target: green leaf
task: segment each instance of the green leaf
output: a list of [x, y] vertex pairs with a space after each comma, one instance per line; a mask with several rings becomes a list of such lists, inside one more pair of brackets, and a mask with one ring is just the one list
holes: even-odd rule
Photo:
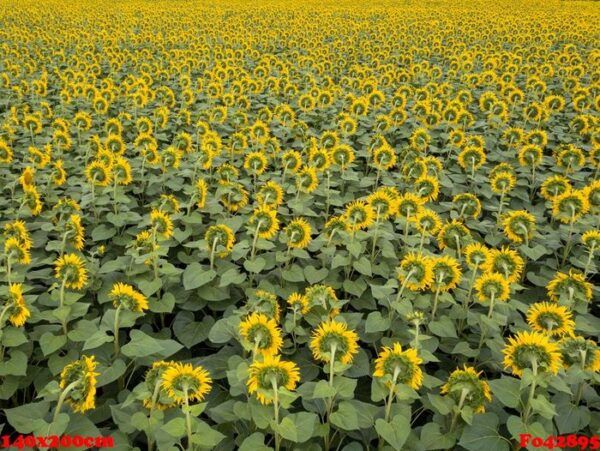
[[196, 421], [193, 428], [194, 432], [192, 439], [193, 443], [206, 447], [213, 448], [219, 444], [225, 437], [222, 433], [212, 428], [204, 421], [200, 420], [201, 421]]
[[328, 382], [329, 381], [321, 380], [315, 385], [312, 397], [314, 399], [319, 399], [330, 398], [336, 394], [335, 388], [331, 387]]
[[377, 311], [369, 313], [369, 314], [366, 320], [365, 327], [365, 331], [368, 333], [375, 333], [379, 332], [386, 331], [390, 328], [390, 322], [389, 318], [383, 318], [380, 312]]
[[5, 413], [9, 424], [18, 432], [23, 434], [27, 434], [33, 432], [33, 426], [32, 421], [38, 419], [43, 419], [48, 412], [50, 406], [50, 402], [43, 401], [41, 402], [25, 404], [21, 406], [10, 409], [5, 409], [4, 412]]
[[426, 450], [445, 450], [454, 448], [455, 440], [451, 434], [442, 434], [440, 430], [440, 425], [436, 423], [429, 423], [422, 427], [420, 438], [420, 443], [424, 448]]
[[264, 434], [259, 432], [255, 432], [246, 438], [239, 447], [239, 451], [270, 451], [273, 449], [264, 445], [265, 438]]
[[25, 376], [27, 373], [27, 368], [28, 358], [26, 354], [21, 351], [17, 350], [13, 350], [10, 355], [10, 359], [8, 361], [0, 362], [0, 376]]
[[221, 288], [231, 285], [229, 284], [238, 285], [245, 281], [247, 277], [245, 273], [240, 273], [237, 268], [231, 268], [220, 275], [220, 280], [219, 287]]
[[333, 424], [339, 428], [345, 430], [350, 431], [359, 429], [358, 414], [357, 410], [350, 402], [346, 401], [342, 401], [339, 405], [337, 411], [333, 412], [330, 419], [332, 424]]
[[304, 268], [304, 273], [306, 280], [309, 284], [316, 284], [320, 282], [326, 278], [329, 273], [327, 268], [316, 269], [310, 265]]
[[294, 442], [298, 442], [298, 431], [293, 421], [287, 416], [278, 424], [280, 425], [274, 425], [274, 429], [285, 439]]
[[398, 451], [401, 450], [408, 437], [410, 430], [410, 422], [408, 418], [403, 415], [396, 415], [389, 424], [382, 419], [377, 419], [375, 423], [375, 428], [378, 434], [394, 449]]
[[100, 224], [93, 229], [91, 233], [92, 240], [95, 242], [107, 240], [111, 238], [116, 234], [116, 230], [114, 227], [108, 226], [104, 224]]
[[216, 272], [211, 269], [206, 269], [198, 263], [194, 262], [186, 267], [183, 273], [183, 285], [186, 290], [192, 290], [200, 287], [204, 285], [213, 280], [216, 276]]
[[371, 264], [369, 260], [366, 256], [362, 256], [360, 259], [356, 260], [353, 264], [354, 269], [360, 273], [369, 277], [371, 277], [372, 273]]
[[188, 349], [203, 341], [207, 338], [210, 331], [215, 322], [211, 316], [205, 316], [201, 322], [194, 321], [194, 313], [183, 311], [178, 313], [173, 324], [173, 331], [178, 340]]
[[505, 407], [516, 408], [520, 402], [520, 382], [518, 379], [506, 376], [502, 376], [500, 379], [490, 380], [489, 384], [494, 397], [498, 399]]
[[254, 273], [259, 273], [264, 269], [266, 265], [266, 260], [261, 257], [257, 257], [253, 260], [248, 259], [244, 261], [243, 265], [245, 269], [249, 272]]
[[10, 327], [6, 327], [2, 332], [2, 344], [6, 347], [16, 347], [28, 342], [28, 338], [24, 332], [21, 328]]
[[[185, 419], [181, 417], [178, 417], [171, 420], [162, 426], [161, 429], [170, 435], [177, 438], [182, 437], [186, 434], [186, 428]], [[145, 415], [144, 417], [146, 425], [148, 425], [148, 419]], [[132, 420], [137, 415], [132, 416]]]
[[531, 400], [531, 404], [533, 411], [536, 412], [546, 419], [550, 419], [554, 418], [557, 414], [553, 404], [544, 396], [540, 395]]
[[114, 338], [106, 334], [106, 332], [102, 330], [98, 330], [89, 337], [84, 343], [82, 350], [88, 350], [95, 349], [99, 347], [108, 342], [112, 342]]
[[470, 451], [505, 451], [509, 450], [510, 442], [499, 434], [499, 421], [497, 416], [493, 413], [486, 413], [475, 416], [471, 425], [466, 425], [463, 431], [459, 444]]
[[162, 286], [162, 279], [157, 278], [150, 280], [142, 280], [138, 282], [138, 287], [145, 296], [149, 297], [156, 293]]
[[449, 317], [444, 317], [437, 321], [432, 321], [428, 324], [430, 329], [432, 333], [439, 337], [446, 338], [457, 338], [456, 330], [454, 323]]
[[508, 430], [512, 437], [519, 438], [521, 434], [530, 434], [534, 437], [546, 437], [548, 434], [540, 423], [536, 422], [528, 425], [522, 422], [521, 418], [513, 415], [508, 418], [506, 426]]
[[299, 265], [295, 264], [289, 268], [283, 271], [282, 274], [283, 279], [290, 282], [304, 282], [304, 273], [302, 269]]

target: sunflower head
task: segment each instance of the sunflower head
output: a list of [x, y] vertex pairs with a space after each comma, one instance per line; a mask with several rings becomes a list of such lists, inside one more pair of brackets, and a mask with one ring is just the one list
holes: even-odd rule
[[[165, 370], [175, 364], [177, 362], [169, 361], [155, 361], [145, 375], [144, 382], [148, 391], [152, 395], [142, 401], [145, 408], [150, 409], [153, 407], [160, 410], [164, 410], [176, 406], [174, 400], [170, 398], [163, 386], [163, 381], [162, 377]], [[154, 399], [154, 406], [153, 403], [153, 397]]]
[[282, 187], [277, 183], [271, 180], [260, 187], [256, 197], [259, 204], [275, 209], [283, 202], [283, 195], [284, 195]]
[[471, 269], [475, 269], [480, 267], [486, 260], [488, 258], [489, 250], [486, 246], [477, 242], [473, 242], [464, 247], [464, 251], [465, 259], [467, 264]]
[[421, 387], [423, 379], [422, 371], [419, 365], [422, 364], [422, 359], [418, 355], [416, 350], [410, 348], [403, 351], [399, 343], [395, 343], [392, 347], [384, 347], [375, 362], [375, 369], [373, 376], [377, 378], [382, 378], [389, 379], [385, 382], [392, 384], [405, 384], [417, 391]]
[[109, 296], [112, 301], [115, 308], [119, 308], [120, 307], [135, 312], [143, 312], [149, 308], [147, 298], [141, 293], [136, 290], [130, 285], [122, 283], [115, 283], [113, 286]]
[[396, 208], [396, 203], [394, 198], [390, 194], [383, 190], [378, 190], [370, 195], [367, 200], [372, 209], [375, 213], [375, 220], [387, 219], [391, 215], [395, 214]]
[[22, 241], [19, 237], [15, 236], [10, 236], [4, 243], [4, 250], [6, 258], [14, 262], [18, 262], [20, 264], [29, 264], [31, 260], [29, 249], [27, 241]]
[[580, 298], [590, 302], [592, 295], [593, 285], [589, 282], [587, 282], [585, 277], [581, 272], [571, 269], [567, 272], [569, 273], [557, 272], [554, 278], [547, 285], [548, 296], [554, 301], [558, 301], [563, 296], [572, 299]]
[[510, 294], [510, 288], [508, 280], [502, 274], [491, 272], [486, 272], [479, 277], [475, 283], [474, 287], [477, 293], [478, 298], [480, 302], [489, 302], [493, 296], [494, 300], [508, 301]]
[[310, 306], [308, 300], [306, 296], [296, 292], [290, 295], [287, 300], [287, 304], [293, 311], [302, 313], [304, 315], [310, 313]]
[[231, 253], [235, 240], [235, 236], [232, 229], [223, 224], [219, 224], [208, 227], [204, 238], [207, 243], [208, 251], [211, 252], [215, 252], [220, 258], [224, 258]]
[[374, 223], [374, 212], [372, 207], [366, 202], [357, 200], [350, 203], [346, 208], [344, 216], [348, 222], [351, 231], [357, 231], [368, 227]]
[[307, 247], [310, 242], [311, 236], [311, 228], [309, 223], [305, 219], [301, 218], [294, 219], [285, 227], [284, 232], [287, 238], [287, 243], [289, 247], [293, 248], [297, 248], [301, 249]]
[[600, 230], [589, 230], [582, 234], [581, 240], [586, 247], [592, 252], [592, 249], [600, 249]]
[[517, 376], [522, 376], [525, 369], [529, 369], [556, 374], [561, 367], [561, 357], [558, 346], [553, 342], [551, 342], [548, 335], [543, 334], [536, 332], [519, 332], [516, 336], [508, 338], [508, 342], [503, 351], [504, 357], [504, 366], [512, 371]]
[[578, 336], [566, 336], [560, 340], [559, 344], [563, 365], [566, 367], [570, 367], [576, 365], [584, 369], [596, 372], [600, 372], [600, 349], [594, 341]]
[[524, 210], [510, 211], [505, 215], [502, 222], [506, 236], [513, 242], [519, 244], [530, 241], [534, 234], [536, 229], [536, 223], [535, 216]]
[[438, 233], [437, 239], [439, 248], [443, 250], [446, 248], [457, 250], [465, 245], [471, 238], [471, 234], [469, 230], [461, 221], [455, 219], [443, 225]]
[[162, 238], [167, 239], [173, 236], [173, 224], [172, 220], [169, 215], [165, 212], [157, 209], [152, 209], [150, 216], [150, 220], [152, 229], [156, 231]]
[[572, 318], [572, 314], [566, 307], [557, 305], [553, 303], [540, 302], [532, 305], [527, 312], [527, 322], [534, 331], [547, 334], [553, 336], [573, 335], [575, 324]]
[[184, 364], [177, 362], [168, 366], [162, 374], [162, 388], [166, 391], [168, 395], [175, 403], [182, 404], [188, 401], [202, 401], [210, 391], [212, 386], [212, 380], [208, 372], [202, 366], [194, 367], [190, 364]]
[[88, 410], [95, 408], [96, 378], [99, 374], [95, 372], [96, 366], [95, 357], [82, 356], [84, 357], [71, 363], [64, 367], [60, 375], [59, 387], [63, 390], [70, 386], [72, 387], [66, 399], [72, 407], [74, 411], [82, 413]]
[[486, 272], [495, 272], [501, 274], [511, 283], [517, 282], [521, 276], [524, 266], [524, 262], [521, 256], [515, 251], [507, 247], [503, 247], [501, 250], [493, 249], [489, 251], [486, 261], [482, 266], [482, 269]]
[[481, 203], [477, 196], [471, 193], [462, 193], [454, 196], [452, 201], [455, 206], [459, 211], [459, 216], [461, 217], [465, 216], [475, 219], [480, 215], [481, 211]]
[[443, 256], [432, 258], [431, 261], [432, 281], [430, 287], [433, 291], [438, 290], [442, 292], [450, 290], [456, 287], [461, 279], [462, 273], [458, 261], [452, 257], [444, 255]]
[[358, 343], [358, 335], [352, 330], [348, 330], [346, 323], [330, 320], [320, 324], [313, 334], [310, 345], [315, 360], [319, 360], [324, 362], [339, 361], [345, 364], [350, 364], [359, 348]]
[[[9, 283], [8, 299], [5, 305], [8, 321], [15, 327], [19, 327], [23, 326], [31, 315], [31, 313], [27, 305], [23, 295], [21, 283]], [[1, 323], [0, 327], [2, 327]]]
[[249, 378], [247, 384], [249, 394], [255, 395], [261, 404], [266, 405], [272, 403], [274, 398], [274, 391], [283, 388], [290, 391], [294, 390], [300, 379], [299, 369], [294, 362], [284, 361], [277, 355], [267, 355], [261, 360], [256, 360], [249, 366], [248, 371]]
[[426, 289], [433, 282], [432, 262], [430, 258], [416, 253], [409, 253], [401, 260], [398, 272], [398, 278], [401, 284], [413, 291], [417, 291]]
[[342, 306], [342, 302], [339, 301], [334, 289], [328, 285], [318, 284], [306, 288], [305, 292], [305, 296], [308, 302], [309, 307], [318, 311], [322, 314], [330, 317], [334, 317], [338, 315]]
[[423, 208], [416, 215], [413, 220], [418, 231], [423, 234], [436, 234], [440, 229], [442, 224], [439, 215], [434, 211], [429, 209]]
[[249, 315], [240, 323], [239, 328], [240, 335], [242, 339], [242, 343], [247, 350], [254, 350], [264, 356], [277, 354], [281, 349], [283, 342], [281, 335], [281, 331], [274, 320], [261, 313], [254, 312]]
[[55, 260], [55, 274], [57, 279], [63, 281], [66, 288], [77, 289], [82, 289], [87, 282], [87, 271], [85, 267], [85, 264], [82, 258], [75, 254], [65, 254]]
[[260, 238], [269, 239], [275, 235], [279, 229], [279, 222], [277, 218], [277, 211], [265, 205], [261, 205], [254, 210], [249, 220], [249, 225], [253, 228]]
[[552, 213], [553, 217], [563, 223], [572, 223], [588, 212], [590, 206], [589, 201], [584, 192], [576, 190], [569, 190], [558, 196], [553, 198], [552, 205]]
[[453, 398], [457, 404], [462, 396], [464, 396], [463, 404], [472, 408], [475, 413], [483, 413], [485, 410], [485, 402], [491, 402], [492, 398], [490, 388], [488, 383], [480, 378], [482, 372], [478, 372], [472, 367], [468, 367], [465, 365], [463, 369], [458, 368], [451, 373], [446, 383], [442, 386], [440, 390], [442, 394]]

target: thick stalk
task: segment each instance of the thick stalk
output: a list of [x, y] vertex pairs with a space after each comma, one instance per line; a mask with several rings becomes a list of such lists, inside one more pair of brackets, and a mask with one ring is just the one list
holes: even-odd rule
[[116, 310], [115, 312], [114, 325], [113, 332], [114, 330], [114, 358], [116, 359], [120, 352], [119, 337], [119, 327], [120, 313], [122, 305], [119, 305]]
[[52, 423], [56, 422], [61, 410], [63, 404], [70, 392], [81, 383], [77, 380], [68, 385], [61, 393], [61, 394], [58, 400], [57, 406], [54, 413]]

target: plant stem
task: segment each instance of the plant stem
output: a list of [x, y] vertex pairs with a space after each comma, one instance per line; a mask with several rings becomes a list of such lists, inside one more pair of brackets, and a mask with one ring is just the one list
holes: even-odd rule
[[263, 221], [259, 220], [256, 227], [253, 240], [251, 252], [251, 260], [254, 260], [255, 255], [256, 251], [256, 245], [258, 240], [260, 227], [262, 226], [262, 222]]
[[115, 312], [114, 325], [114, 357], [116, 359], [120, 352], [119, 337], [119, 325], [120, 313], [122, 305], [119, 305], [116, 310]]
[[451, 433], [453, 432], [456, 426], [458, 418], [461, 413], [464, 403], [469, 392], [469, 389], [465, 388], [463, 388], [460, 396], [459, 403], [453, 415], [449, 431]]
[[63, 404], [67, 397], [70, 392], [81, 383], [77, 380], [68, 385], [62, 392], [58, 400], [58, 401], [53, 418], [52, 423], [56, 422]]
[[188, 391], [188, 387], [184, 384], [183, 389], [185, 395], [184, 399], [185, 413], [186, 420], [187, 440], [188, 440], [187, 447], [188, 451], [190, 451], [193, 449], [192, 440], [192, 435], [191, 416], [189, 406]]
[[[279, 405], [278, 388], [276, 378], [272, 376], [271, 381], [273, 392], [274, 419], [277, 427], [279, 425]], [[274, 430], [275, 447], [275, 451], [279, 451], [281, 442], [281, 438], [278, 432]]]
[[532, 366], [533, 378], [531, 384], [527, 404], [523, 416], [523, 423], [527, 425], [531, 411], [532, 406], [531, 405], [535, 394], [535, 390], [537, 381], [538, 367], [537, 360], [534, 356], [531, 361]]

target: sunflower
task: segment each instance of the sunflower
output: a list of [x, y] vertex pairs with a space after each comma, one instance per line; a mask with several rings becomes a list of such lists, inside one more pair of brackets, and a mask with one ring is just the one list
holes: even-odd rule
[[198, 199], [196, 205], [198, 209], [200, 209], [204, 208], [206, 202], [207, 192], [207, 188], [208, 190], [207, 184], [205, 180], [201, 178], [201, 179], [198, 180], [196, 184], [197, 198]]
[[235, 212], [240, 210], [245, 207], [248, 203], [248, 192], [241, 183], [228, 183], [223, 185], [224, 191], [220, 198], [221, 203], [231, 212]]
[[486, 272], [494, 272], [502, 274], [510, 283], [514, 283], [518, 281], [524, 268], [524, 262], [522, 257], [515, 251], [507, 247], [503, 247], [502, 249], [491, 249], [485, 262], [482, 266], [482, 270]]
[[287, 304], [292, 310], [300, 312], [304, 315], [310, 312], [310, 307], [309, 302], [306, 296], [296, 292], [290, 295], [287, 300]]
[[212, 252], [219, 251], [215, 254], [221, 258], [223, 258], [231, 253], [235, 240], [235, 236], [232, 229], [223, 224], [217, 224], [209, 227], [206, 232], [204, 238], [207, 243], [208, 252]]
[[540, 146], [535, 144], [524, 145], [519, 151], [518, 154], [518, 160], [520, 165], [526, 167], [536, 167], [541, 164], [543, 155], [542, 150]]
[[410, 348], [403, 351], [399, 343], [394, 343], [393, 347], [383, 347], [375, 362], [375, 368], [373, 376], [377, 378], [382, 378], [386, 377], [390, 378], [389, 383], [394, 384], [404, 384], [417, 391], [421, 387], [423, 380], [423, 374], [420, 365], [424, 362], [418, 355], [416, 350]]
[[389, 145], [384, 145], [377, 148], [373, 151], [373, 163], [378, 170], [383, 170], [387, 171], [396, 165], [397, 161], [396, 153], [392, 147], [388, 144]]
[[556, 175], [548, 178], [541, 184], [540, 192], [543, 198], [549, 201], [553, 201], [554, 199], [572, 190], [572, 186], [570, 182], [566, 177], [560, 175]]
[[13, 151], [10, 145], [5, 141], [0, 138], [0, 164], [8, 164], [12, 162], [13, 158]]
[[572, 313], [566, 307], [557, 305], [552, 303], [542, 302], [532, 304], [527, 313], [527, 321], [533, 330], [540, 333], [545, 333], [554, 336], [573, 335], [575, 324], [572, 318]]
[[455, 250], [460, 253], [460, 248], [471, 239], [471, 234], [469, 230], [461, 221], [455, 219], [443, 225], [440, 229], [437, 236], [438, 247], [442, 250], [446, 248]]
[[440, 389], [440, 394], [452, 397], [456, 403], [459, 403], [461, 398], [463, 399], [463, 406], [469, 406], [476, 413], [481, 413], [485, 412], [485, 402], [492, 402], [492, 397], [490, 388], [488, 383], [480, 378], [482, 372], [478, 372], [472, 367], [468, 367], [465, 365], [462, 369], [458, 368], [451, 373], [446, 383]]
[[389, 218], [391, 215], [395, 214], [396, 208], [396, 203], [390, 194], [383, 190], [378, 190], [370, 195], [367, 199], [367, 202], [375, 213], [375, 217], [376, 221]]
[[54, 263], [55, 267], [55, 275], [57, 279], [63, 282], [66, 288], [75, 289], [82, 289], [87, 282], [87, 272], [84, 261], [77, 254], [66, 254], [57, 258]]
[[8, 314], [8, 321], [15, 327], [19, 327], [23, 326], [31, 315], [31, 313], [27, 305], [23, 295], [21, 283], [9, 283], [8, 299], [5, 305], [4, 305], [0, 314], [0, 329], [3, 324], [4, 315]]
[[487, 260], [489, 253], [489, 249], [484, 245], [480, 243], [474, 242], [467, 245], [464, 250], [465, 260], [467, 264], [471, 269], [475, 269], [479, 267]]
[[600, 372], [600, 349], [594, 341], [578, 336], [564, 336], [559, 343], [563, 366], [569, 367], [576, 365], [584, 369], [596, 372]]
[[159, 234], [162, 238], [167, 239], [173, 236], [173, 223], [170, 217], [167, 213], [157, 209], [153, 209], [151, 212], [150, 217], [151, 226], [154, 231]]
[[32, 216], [37, 216], [41, 213], [43, 206], [40, 196], [39, 192], [35, 186], [29, 186], [25, 189], [25, 193], [24, 199], [25, 203], [30, 209]]
[[409, 139], [409, 142], [412, 148], [417, 151], [422, 152], [426, 151], [432, 139], [427, 129], [423, 128], [418, 128], [414, 130]]
[[514, 375], [521, 377], [525, 369], [531, 369], [543, 372], [558, 373], [561, 367], [561, 356], [558, 345], [550, 340], [547, 335], [536, 332], [519, 332], [517, 335], [508, 339], [508, 343], [503, 350], [504, 358], [503, 362], [505, 367], [510, 369]]
[[258, 204], [266, 206], [275, 209], [282, 204], [284, 195], [282, 187], [277, 183], [271, 180], [260, 186], [256, 195], [256, 199]]
[[133, 181], [131, 170], [131, 166], [129, 162], [126, 158], [120, 156], [116, 158], [112, 167], [113, 179], [115, 182], [123, 186], [128, 185]]
[[420, 233], [425, 234], [427, 233], [432, 234], [436, 234], [439, 230], [441, 226], [441, 220], [439, 216], [435, 211], [428, 209], [421, 209], [413, 219], [415, 226]]
[[141, 313], [149, 308], [147, 298], [141, 293], [136, 290], [130, 285], [122, 283], [114, 283], [111, 292], [109, 293], [109, 297], [112, 301], [115, 308], [124, 308], [131, 311]]
[[552, 205], [552, 213], [553, 217], [563, 223], [573, 223], [586, 213], [587, 213], [590, 207], [588, 199], [582, 191], [574, 190], [569, 190], [558, 196], [553, 198]]
[[297, 172], [300, 168], [302, 164], [302, 160], [301, 156], [299, 152], [292, 150], [290, 150], [282, 154], [281, 158], [284, 169], [284, 172], [288, 170], [292, 172]]
[[504, 301], [508, 301], [510, 294], [510, 288], [508, 280], [505, 277], [498, 273], [488, 272], [480, 276], [475, 283], [474, 287], [477, 292], [478, 298], [480, 302], [490, 302], [492, 297], [496, 300]]
[[277, 355], [267, 355], [260, 361], [256, 360], [249, 366], [248, 371], [249, 378], [247, 384], [249, 394], [255, 395], [261, 404], [265, 405], [272, 404], [274, 397], [274, 390], [278, 390], [282, 387], [292, 392], [295, 389], [300, 379], [299, 369], [294, 362], [284, 361]]
[[471, 171], [475, 171], [480, 167], [486, 162], [486, 157], [485, 153], [482, 148], [475, 146], [466, 146], [458, 155], [458, 163], [463, 169]]
[[162, 377], [166, 369], [171, 367], [176, 363], [172, 361], [155, 361], [149, 370], [145, 373], [144, 382], [148, 392], [152, 394], [151, 397], [143, 399], [143, 404], [145, 408], [150, 409], [155, 408], [160, 410], [164, 410], [176, 406], [176, 403], [169, 396], [163, 385], [163, 381]]
[[95, 408], [95, 404], [96, 386], [97, 382], [96, 377], [100, 374], [95, 372], [97, 363], [94, 356], [84, 356], [80, 359], [72, 362], [64, 367], [60, 375], [60, 380], [59, 385], [64, 394], [69, 389], [66, 399], [75, 412], [83, 413], [87, 411]]
[[89, 182], [96, 186], [105, 187], [110, 185], [112, 181], [112, 172], [111, 167], [107, 165], [100, 161], [93, 161], [86, 167], [85, 172], [86, 177]]
[[336, 164], [341, 167], [342, 170], [344, 170], [353, 162], [355, 158], [355, 154], [353, 149], [349, 145], [343, 144], [339, 144], [334, 147], [329, 151], [329, 155], [333, 164]]
[[84, 248], [85, 240], [85, 230], [81, 222], [81, 216], [78, 214], [72, 214], [69, 218], [65, 225], [65, 234], [70, 237], [74, 248], [80, 251]]
[[339, 361], [345, 364], [350, 364], [357, 353], [359, 349], [358, 343], [358, 335], [352, 330], [348, 330], [346, 323], [330, 320], [322, 323], [313, 331], [312, 338], [309, 345], [315, 360], [319, 360], [324, 362]]
[[368, 227], [374, 223], [374, 212], [372, 207], [367, 202], [356, 200], [347, 205], [344, 216], [350, 227], [350, 230], [354, 232]]
[[324, 226], [324, 232], [330, 237], [328, 238], [331, 242], [336, 234], [345, 233], [350, 233], [350, 227], [344, 216], [331, 216]]
[[590, 249], [600, 248], [600, 230], [588, 230], [582, 234], [581, 239], [584, 245]]
[[276, 211], [264, 205], [261, 205], [254, 210], [247, 223], [252, 227], [256, 229], [256, 232], [260, 238], [269, 239], [275, 235], [279, 229], [279, 224]]
[[31, 262], [31, 258], [28, 245], [27, 243], [22, 241], [16, 237], [9, 237], [4, 243], [4, 252], [8, 259], [13, 260], [20, 264], [25, 265], [29, 264]]
[[24, 250], [29, 250], [32, 248], [33, 242], [29, 233], [23, 220], [17, 220], [12, 222], [5, 224], [3, 228], [3, 236], [7, 239], [12, 238], [16, 238]]
[[244, 160], [243, 167], [251, 174], [258, 176], [264, 173], [268, 165], [268, 161], [266, 157], [263, 152], [259, 151], [255, 151], [247, 154]]
[[396, 214], [401, 217], [410, 219], [419, 213], [421, 209], [424, 202], [424, 199], [412, 193], [404, 193], [398, 197], [397, 202]]
[[306, 193], [312, 193], [318, 187], [319, 181], [317, 173], [314, 167], [305, 166], [301, 169], [297, 171], [296, 182], [297, 189], [301, 192]]
[[22, 172], [18, 180], [24, 190], [28, 189], [27, 188], [35, 186], [35, 169], [31, 167], [27, 166]]
[[490, 176], [490, 182], [491, 188], [494, 193], [500, 194], [509, 192], [513, 189], [516, 184], [516, 178], [512, 173], [506, 172], [496, 172], [493, 176]]
[[587, 186], [583, 188], [583, 192], [588, 201], [590, 207], [593, 211], [597, 211], [600, 206], [600, 179], [592, 182]]
[[412, 291], [417, 291], [426, 289], [431, 284], [433, 280], [432, 264], [431, 259], [420, 254], [414, 253], [409, 253], [401, 260], [398, 272], [398, 278], [404, 287], [405, 286]]
[[268, 317], [262, 313], [253, 312], [242, 321], [239, 326], [239, 330], [243, 345], [246, 349], [254, 351], [264, 356], [273, 355], [279, 353], [283, 343], [281, 332], [274, 319]]
[[289, 247], [302, 249], [308, 246], [311, 238], [311, 228], [309, 223], [304, 218], [295, 218], [282, 230], [287, 237], [287, 242]]
[[536, 228], [536, 220], [534, 215], [524, 210], [520, 210], [516, 211], [511, 211], [504, 215], [503, 223], [504, 231], [508, 239], [517, 244], [525, 243], [529, 243], [535, 232]]
[[176, 362], [168, 366], [162, 374], [162, 387], [173, 401], [178, 404], [188, 403], [188, 401], [202, 401], [211, 390], [212, 380], [208, 372], [203, 367], [199, 366], [195, 367], [190, 364], [184, 364]]
[[461, 193], [453, 197], [452, 202], [459, 211], [459, 217], [467, 216], [476, 219], [480, 215], [481, 211], [481, 203], [477, 196], [471, 193]]
[[571, 269], [567, 272], [569, 273], [557, 272], [554, 278], [546, 286], [550, 299], [558, 302], [561, 296], [568, 296], [569, 299], [580, 298], [590, 301], [592, 297], [592, 293], [593, 285], [586, 281], [585, 277], [581, 272]]
[[431, 264], [432, 280], [430, 284], [430, 288], [435, 291], [440, 291], [442, 292], [447, 291], [456, 287], [460, 281], [462, 274], [460, 267], [460, 265], [457, 260], [449, 256], [444, 255], [437, 257], [431, 258]]
[[316, 284], [305, 289], [305, 296], [311, 309], [315, 308], [322, 311], [331, 318], [337, 316], [340, 312], [341, 303], [339, 301], [334, 289], [330, 286], [322, 284]]

